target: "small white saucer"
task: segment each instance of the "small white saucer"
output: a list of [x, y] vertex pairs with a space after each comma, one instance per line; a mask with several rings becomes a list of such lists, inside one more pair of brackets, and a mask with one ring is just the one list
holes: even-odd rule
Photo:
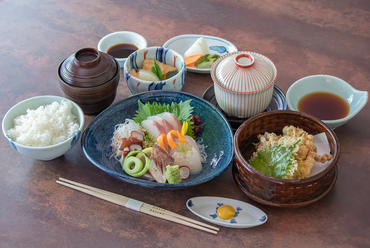
[[[189, 210], [199, 217], [209, 222], [222, 226], [233, 228], [248, 228], [257, 226], [262, 224], [267, 221], [267, 215], [262, 211], [258, 208], [244, 202], [227, 198], [205, 196], [203, 197], [194, 197], [189, 199], [186, 204]], [[217, 209], [222, 205], [229, 205], [233, 207], [236, 211], [235, 217], [229, 220], [225, 220], [220, 218], [217, 214]]]
[[[164, 43], [163, 47], [168, 48], [174, 50], [183, 56], [186, 51], [193, 45], [198, 38], [203, 37], [206, 41], [211, 53], [213, 54], [217, 54], [221, 56], [225, 54], [233, 52], [238, 51], [235, 45], [228, 41], [224, 39], [217, 37], [204, 35], [194, 34], [188, 34], [184, 35], [180, 35], [172, 38]], [[201, 68], [187, 67], [187, 71], [191, 72], [200, 73], [210, 73], [211, 68]]]

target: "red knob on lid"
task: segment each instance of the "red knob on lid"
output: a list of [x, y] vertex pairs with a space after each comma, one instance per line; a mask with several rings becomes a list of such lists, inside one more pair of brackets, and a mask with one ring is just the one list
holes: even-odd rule
[[249, 54], [239, 54], [239, 55], [235, 57], [234, 61], [237, 67], [242, 68], [248, 68], [252, 66], [254, 64], [255, 60], [253, 56]]

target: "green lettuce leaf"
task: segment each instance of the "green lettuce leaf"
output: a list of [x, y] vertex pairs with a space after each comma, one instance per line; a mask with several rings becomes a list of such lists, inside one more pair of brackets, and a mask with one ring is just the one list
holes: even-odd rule
[[293, 151], [296, 146], [300, 141], [299, 139], [294, 145], [290, 146], [286, 146], [278, 145], [270, 146], [265, 150], [261, 150], [257, 151], [257, 156], [251, 157], [250, 163], [253, 167], [262, 172], [266, 174], [274, 177], [283, 179], [290, 169], [293, 163], [292, 161], [295, 155]]

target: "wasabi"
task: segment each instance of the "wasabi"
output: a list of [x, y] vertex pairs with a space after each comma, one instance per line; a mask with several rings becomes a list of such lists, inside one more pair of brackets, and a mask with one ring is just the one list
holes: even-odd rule
[[182, 182], [182, 180], [180, 174], [179, 166], [177, 165], [172, 166], [168, 165], [167, 164], [166, 171], [166, 178], [168, 182], [168, 183], [173, 184], [177, 184]]

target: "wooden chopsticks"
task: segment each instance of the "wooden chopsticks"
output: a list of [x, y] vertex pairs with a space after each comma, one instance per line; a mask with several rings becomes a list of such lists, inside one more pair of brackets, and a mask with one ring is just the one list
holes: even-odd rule
[[203, 223], [161, 208], [139, 201], [117, 194], [110, 192], [86, 185], [62, 178], [59, 178], [56, 182], [60, 184], [96, 197], [124, 207], [128, 208], [160, 218], [201, 230], [214, 234], [218, 234], [219, 228]]

